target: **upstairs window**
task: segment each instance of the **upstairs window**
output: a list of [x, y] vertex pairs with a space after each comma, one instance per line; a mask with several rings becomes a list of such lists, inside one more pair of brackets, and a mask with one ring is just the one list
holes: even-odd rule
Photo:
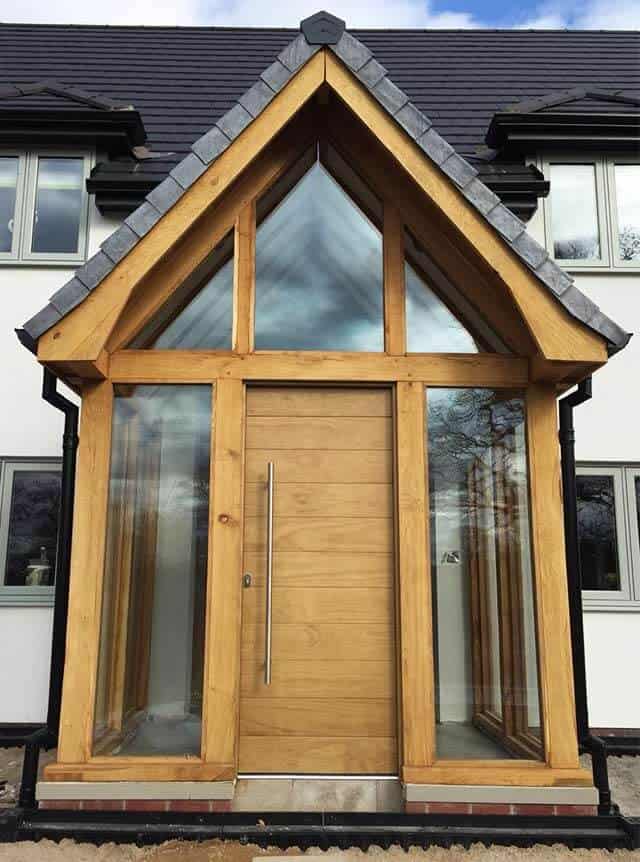
[[550, 159], [545, 163], [545, 172], [551, 186], [549, 197], [545, 200], [544, 209], [548, 250], [555, 260], [568, 269], [589, 268], [624, 269], [630, 267], [640, 268], [640, 163], [623, 157], [571, 159], [564, 156], [558, 160]]
[[82, 262], [86, 255], [88, 200], [85, 184], [90, 168], [90, 156], [53, 153], [7, 153], [0, 154], [0, 261], [31, 263], [75, 263]]

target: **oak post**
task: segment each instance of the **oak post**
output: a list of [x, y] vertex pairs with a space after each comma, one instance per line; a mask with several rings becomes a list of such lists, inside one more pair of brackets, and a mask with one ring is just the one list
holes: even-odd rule
[[234, 300], [232, 348], [239, 353], [247, 353], [253, 351], [254, 339], [255, 274], [256, 207], [254, 198], [239, 213], [235, 223], [234, 238]]
[[420, 382], [398, 382], [397, 387], [397, 498], [398, 520], [399, 638], [401, 699], [401, 776], [408, 769], [430, 766], [434, 759], [435, 737], [434, 686], [430, 571], [428, 548], [428, 505], [424, 440], [425, 390]]
[[210, 516], [205, 651], [202, 755], [205, 762], [235, 766], [237, 759], [237, 740], [239, 711], [242, 551], [244, 476], [244, 412], [245, 398], [244, 385], [241, 380], [218, 379], [215, 386], [215, 403], [213, 415], [213, 456], [211, 466]]
[[83, 393], [75, 497], [67, 638], [58, 755], [58, 763], [86, 762], [91, 753], [98, 657], [108, 508], [109, 474], [111, 447], [111, 420], [113, 405], [113, 388], [110, 381], [85, 386]]
[[547, 763], [554, 768], [578, 768], [578, 753], [569, 622], [568, 594], [562, 509], [562, 497], [557, 424], [556, 393], [553, 386], [536, 384], [527, 389], [527, 423], [529, 458], [531, 513], [538, 638], [539, 670], [542, 701], [542, 720]]
[[404, 250], [403, 222], [399, 210], [391, 202], [385, 201], [384, 208], [383, 247], [384, 267], [384, 313], [385, 353], [393, 355], [403, 355], [406, 351]]

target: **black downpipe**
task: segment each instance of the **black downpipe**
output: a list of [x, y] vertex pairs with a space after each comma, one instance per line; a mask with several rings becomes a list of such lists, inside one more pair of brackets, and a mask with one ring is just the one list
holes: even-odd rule
[[575, 459], [575, 431], [573, 417], [574, 408], [592, 398], [592, 380], [590, 376], [578, 385], [577, 389], [559, 400], [559, 431], [563, 494], [566, 561], [568, 579], [569, 605], [578, 740], [581, 749], [591, 754], [594, 785], [599, 790], [599, 814], [611, 814], [619, 812], [618, 806], [612, 803], [608, 772], [606, 745], [602, 739], [591, 734], [589, 726], [582, 597], [582, 584], [580, 550], [578, 534], [576, 468]]
[[57, 745], [59, 729], [69, 596], [69, 581], [77, 448], [78, 444], [78, 407], [57, 391], [57, 377], [45, 367], [43, 374], [42, 398], [65, 414], [60, 504], [56, 556], [55, 587], [47, 723], [23, 740], [25, 746], [19, 804], [23, 808], [34, 808], [40, 749], [48, 749]]

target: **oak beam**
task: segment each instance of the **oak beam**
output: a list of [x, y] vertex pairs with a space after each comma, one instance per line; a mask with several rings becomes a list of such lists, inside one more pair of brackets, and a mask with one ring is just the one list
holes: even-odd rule
[[409, 356], [388, 356], [384, 354], [325, 352], [286, 352], [278, 353], [258, 352], [244, 356], [230, 353], [195, 351], [127, 350], [112, 354], [110, 373], [112, 381], [121, 383], [210, 382], [218, 378], [246, 380], [301, 382], [366, 382], [421, 381], [429, 385], [456, 386], [524, 387], [528, 380], [528, 364], [527, 359], [495, 354], [413, 354]]

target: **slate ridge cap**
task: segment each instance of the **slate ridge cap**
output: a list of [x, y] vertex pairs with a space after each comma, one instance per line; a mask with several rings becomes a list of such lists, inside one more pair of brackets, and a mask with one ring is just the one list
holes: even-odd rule
[[[318, 12], [301, 22], [299, 31], [253, 84], [215, 124], [210, 130], [192, 144], [191, 151], [149, 195], [143, 204], [126, 218], [124, 224], [140, 238], [174, 205], [202, 172], [194, 161], [185, 164], [193, 154], [208, 168], [262, 111], [271, 100], [263, 88], [261, 97], [256, 99], [255, 87], [261, 82], [275, 95], [322, 47], [332, 51], [351, 71], [392, 118], [411, 107], [411, 117], [397, 120], [398, 124], [448, 178], [455, 183], [464, 197], [502, 237], [510, 248], [576, 319], [588, 326], [591, 320], [597, 321], [594, 329], [612, 345], [611, 353], [621, 349], [629, 341], [623, 339], [624, 332], [575, 287], [574, 281], [548, 255], [541, 245], [530, 235], [525, 249], [515, 245], [526, 232], [526, 227], [487, 187], [478, 176], [477, 170], [436, 131], [430, 119], [412, 104], [406, 93], [394, 83], [384, 67], [378, 64], [375, 77], [368, 79], [360, 73], [375, 58], [371, 50], [344, 27], [335, 41], [309, 43], [304, 31], [311, 18], [331, 14]], [[106, 253], [101, 252], [76, 272], [76, 276], [85, 286], [90, 280], [92, 290], [117, 264]], [[50, 303], [24, 326], [28, 334], [36, 339], [57, 322], [53, 313], [63, 316]], [[582, 86], [563, 93], [538, 98], [537, 103], [545, 101], [547, 107], [577, 98], [573, 94], [596, 90]], [[611, 341], [611, 333], [620, 335], [620, 341]], [[185, 175], [184, 186], [179, 180], [182, 169]], [[47, 320], [54, 321], [40, 329]]]
[[550, 92], [544, 95], [521, 100], [495, 112], [495, 116], [502, 114], [517, 114], [534, 113], [549, 108], [589, 98], [638, 106], [640, 107], [640, 98], [621, 94], [619, 90], [605, 90], [597, 86], [587, 85], [582, 85], [563, 91]]
[[[0, 101], [7, 99], [13, 99], [43, 93], [49, 93], [53, 95], [62, 96], [73, 101], [106, 111], [135, 111], [134, 105], [122, 103], [104, 96], [94, 95], [80, 88], [70, 85], [65, 85], [58, 81], [44, 78], [42, 81], [23, 85], [4, 85], [0, 90]], [[15, 92], [10, 92], [11, 87], [15, 88]]]

